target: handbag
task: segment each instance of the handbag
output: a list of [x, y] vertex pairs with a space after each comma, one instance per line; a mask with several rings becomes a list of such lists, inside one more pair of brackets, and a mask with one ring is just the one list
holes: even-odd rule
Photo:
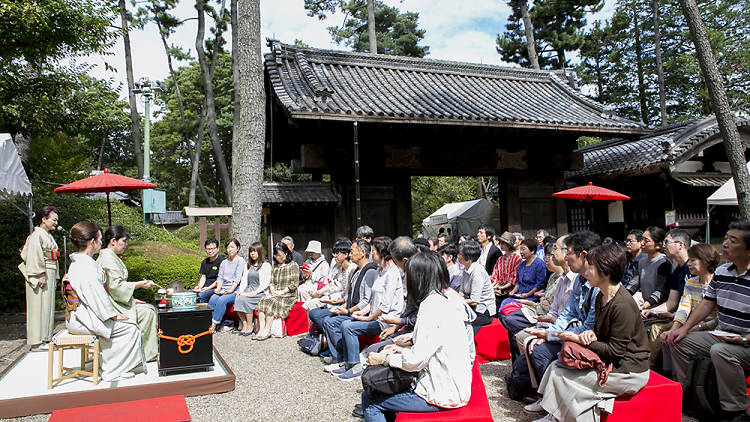
[[275, 338], [281, 338], [286, 336], [287, 332], [284, 320], [283, 318], [274, 318], [271, 325], [270, 331], [270, 335]]
[[560, 352], [560, 359], [567, 367], [575, 369], [596, 369], [600, 387], [604, 387], [606, 383], [609, 374], [613, 367], [612, 363], [606, 365], [596, 353], [589, 349], [575, 342], [565, 341]]
[[298, 345], [303, 352], [313, 356], [318, 356], [322, 350], [324, 342], [322, 334], [309, 334], [299, 340], [298, 341]]
[[361, 378], [365, 393], [371, 396], [377, 394], [393, 395], [401, 393], [409, 389], [419, 373], [405, 371], [399, 368], [393, 368], [389, 366], [376, 365], [374, 366], [367, 366], [363, 371]]

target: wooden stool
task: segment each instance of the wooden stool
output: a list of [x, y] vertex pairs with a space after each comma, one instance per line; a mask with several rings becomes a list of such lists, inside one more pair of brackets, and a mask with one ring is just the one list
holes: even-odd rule
[[[54, 383], [65, 379], [80, 376], [92, 377], [94, 386], [98, 385], [99, 375], [99, 342], [95, 335], [81, 335], [71, 334], [67, 332], [61, 332], [54, 336], [53, 340], [49, 343], [48, 356], [48, 389], [52, 389]], [[68, 346], [80, 348], [81, 363], [80, 369], [64, 367], [63, 360], [63, 349]], [[53, 378], [54, 356], [55, 350], [58, 350], [59, 360], [57, 368], [57, 378]], [[93, 363], [92, 371], [86, 371], [84, 366], [88, 363]], [[64, 371], [70, 372], [63, 376]], [[90, 352], [93, 356], [89, 357]]]

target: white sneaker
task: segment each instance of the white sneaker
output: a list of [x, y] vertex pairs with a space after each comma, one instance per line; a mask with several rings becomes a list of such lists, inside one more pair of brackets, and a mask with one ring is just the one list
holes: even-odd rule
[[49, 349], [49, 343], [45, 342], [43, 343], [42, 343], [32, 346], [30, 350], [31, 352], [35, 352], [48, 351]]
[[340, 363], [330, 363], [332, 364], [325, 365], [323, 368], [324, 371], [329, 373], [335, 370], [340, 368], [343, 365]]
[[553, 415], [549, 414], [547, 414], [547, 415], [541, 418], [534, 421], [532, 422], [557, 422], [557, 420]]
[[527, 413], [532, 414], [541, 413], [545, 411], [541, 405], [542, 398], [541, 398], [536, 401], [523, 407], [524, 412]]
[[326, 356], [324, 357], [323, 358], [323, 363], [327, 365], [332, 363], [332, 357], [330, 356]]

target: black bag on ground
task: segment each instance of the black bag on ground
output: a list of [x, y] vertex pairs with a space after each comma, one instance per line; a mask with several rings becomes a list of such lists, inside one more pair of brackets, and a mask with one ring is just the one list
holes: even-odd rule
[[715, 369], [709, 356], [696, 358], [693, 364], [691, 382], [683, 395], [683, 408], [685, 413], [702, 421], [715, 421], [722, 411], [719, 404], [718, 387]]
[[392, 395], [401, 393], [407, 390], [415, 379], [418, 373], [405, 371], [399, 368], [393, 368], [389, 366], [377, 365], [375, 366], [367, 366], [364, 370], [361, 377], [364, 391], [369, 395], [383, 394], [388, 395]]
[[318, 356], [322, 350], [324, 342], [322, 334], [315, 335], [309, 334], [297, 341], [301, 351], [313, 356]]

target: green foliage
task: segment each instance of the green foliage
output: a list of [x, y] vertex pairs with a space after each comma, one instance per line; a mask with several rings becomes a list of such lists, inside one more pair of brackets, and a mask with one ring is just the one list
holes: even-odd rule
[[[601, 0], [559, 1], [555, 0], [537, 0], [529, 9], [529, 16], [534, 27], [534, 34], [540, 67], [545, 68], [562, 68], [568, 64], [564, 52], [580, 49], [584, 41], [582, 31], [586, 24], [585, 14], [600, 10], [605, 3]], [[511, 0], [510, 4], [513, 9], [513, 14], [509, 17], [504, 34], [496, 37], [496, 49], [504, 61], [518, 63], [523, 66], [530, 67], [524, 29], [520, 9], [516, 1]]]
[[477, 178], [473, 177], [463, 177], [443, 176], [439, 177], [419, 176], [412, 176], [411, 181], [412, 213], [412, 225], [415, 233], [422, 230], [422, 220], [446, 203], [459, 202], [477, 199]]
[[[127, 266], [130, 280], [138, 280], [149, 279], [155, 281], [160, 287], [167, 288], [173, 281], [181, 282], [186, 289], [195, 287], [199, 274], [200, 265], [203, 258], [199, 254], [187, 254], [172, 255], [159, 258], [155, 258], [147, 256], [130, 255], [126, 255], [123, 260]], [[151, 297], [146, 300], [152, 300], [154, 297]]]
[[295, 172], [291, 166], [285, 163], [277, 162], [271, 167], [266, 167], [264, 170], [264, 180], [276, 182], [293, 182], [312, 181], [312, 175], [310, 174]]
[[[423, 57], [429, 53], [429, 47], [417, 45], [425, 36], [426, 31], [418, 28], [418, 13], [412, 12], [401, 13], [397, 8], [388, 6], [380, 1], [375, 1], [375, 29], [377, 40], [377, 53], [402, 56]], [[355, 51], [369, 52], [368, 17], [366, 0], [305, 0], [305, 7], [309, 16], [323, 19], [339, 10], [346, 15], [342, 26], [332, 26], [327, 28], [334, 42], [338, 44], [342, 43]]]
[[[28, 225], [27, 218], [18, 208], [25, 209], [25, 200], [12, 198], [0, 202], [0, 233], [7, 239], [0, 244], [0, 288], [4, 293], [0, 298], [0, 308], [7, 312], [19, 312], [25, 309], [24, 279], [16, 267], [20, 262], [19, 250], [23, 245], [28, 234]], [[128, 229], [134, 242], [153, 241], [179, 249], [181, 254], [186, 254], [200, 258], [193, 243], [185, 241], [158, 227], [144, 224], [140, 208], [129, 207], [116, 201], [112, 201], [112, 216], [114, 224], [121, 224]], [[106, 229], [107, 221], [107, 208], [105, 199], [90, 200], [71, 195], [54, 194], [48, 197], [34, 196], [34, 206], [36, 210], [44, 205], [52, 205], [58, 208], [60, 212], [59, 224], [67, 229], [77, 222], [83, 220], [90, 221]], [[170, 271], [177, 273], [182, 270], [165, 268], [159, 274], [164, 274], [163, 278], [149, 277], [159, 282], [166, 281]], [[64, 249], [64, 244], [61, 232], [55, 231], [51, 233], [59, 244], [62, 255]], [[159, 265], [176, 265], [180, 263], [179, 258], [168, 259]], [[69, 254], [73, 252], [72, 246], [68, 240], [67, 245]], [[61, 260], [61, 272], [63, 269], [63, 260]], [[188, 258], [183, 258], [188, 262], [193, 262]], [[177, 278], [169, 278], [171, 282]]]

